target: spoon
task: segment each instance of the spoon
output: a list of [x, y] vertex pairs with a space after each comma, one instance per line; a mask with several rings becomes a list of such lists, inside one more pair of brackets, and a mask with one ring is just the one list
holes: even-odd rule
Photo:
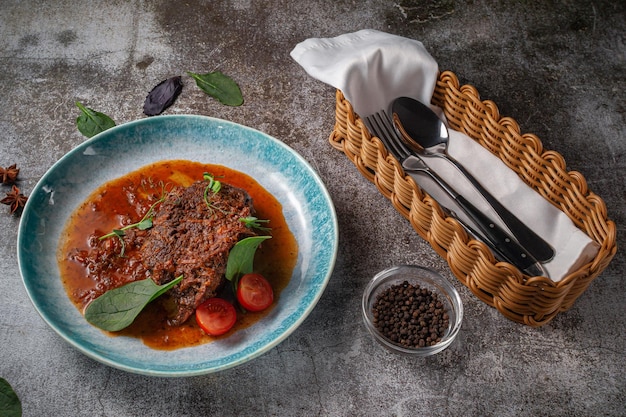
[[455, 166], [470, 182], [493, 208], [520, 244], [540, 262], [547, 262], [553, 258], [554, 250], [548, 243], [539, 236], [507, 209], [476, 180], [462, 165], [447, 153], [449, 134], [447, 128], [443, 122], [429, 107], [414, 99], [407, 97], [401, 97], [394, 100], [392, 104], [392, 111], [394, 123], [400, 132], [403, 139], [420, 156], [445, 158]]

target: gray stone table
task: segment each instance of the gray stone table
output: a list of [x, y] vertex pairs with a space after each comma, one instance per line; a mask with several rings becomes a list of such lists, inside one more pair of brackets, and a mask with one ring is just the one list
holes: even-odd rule
[[[300, 153], [319, 173], [334, 200], [340, 227], [340, 246], [335, 270], [320, 302], [303, 324], [282, 343], [257, 359], [226, 371], [197, 377], [170, 379], [130, 374], [95, 362], [65, 343], [37, 314], [22, 285], [15, 252], [19, 217], [10, 215], [6, 206], [0, 206], [0, 376], [9, 381], [21, 399], [25, 416], [316, 416], [460, 416], [626, 416], [626, 258], [621, 252], [571, 308], [540, 329], [513, 323], [482, 302], [453, 277], [448, 266], [341, 153], [330, 146], [327, 139], [334, 125], [334, 89], [308, 76], [288, 55], [297, 43], [309, 37], [329, 37], [369, 27], [421, 40], [443, 68], [451, 70], [497, 104], [502, 114], [516, 118], [523, 131], [538, 134], [546, 148], [561, 152], [570, 169], [583, 172], [591, 189], [606, 201], [610, 218], [618, 225], [618, 247], [624, 247], [626, 212], [626, 129], [624, 91], [626, 84], [626, 4], [620, 0], [518, 1], [313, 0], [308, 2], [235, 0], [140, 1], [4, 0], [0, 3], [0, 166], [16, 163], [21, 168], [19, 185], [27, 195], [52, 164], [85, 139], [75, 128], [77, 99], [111, 116], [119, 123], [142, 118], [143, 97], [158, 81], [188, 70], [200, 72], [218, 69], [239, 81], [247, 102], [240, 108], [227, 108], [190, 87], [166, 113], [193, 113], [226, 119], [258, 129], [278, 138]], [[361, 322], [360, 299], [363, 288], [376, 271], [401, 263], [427, 264], [455, 283], [466, 308], [465, 319], [459, 338], [447, 351], [425, 361], [388, 354], [370, 338]], [[9, 189], [2, 185], [0, 197]]]

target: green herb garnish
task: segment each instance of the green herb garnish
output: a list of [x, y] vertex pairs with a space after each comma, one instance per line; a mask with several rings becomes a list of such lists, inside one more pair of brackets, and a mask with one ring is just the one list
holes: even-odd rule
[[[205, 172], [204, 174], [203, 172], [203, 179], [208, 182], [208, 184], [204, 192], [204, 198], [206, 202], [208, 197], [209, 192], [211, 192], [215, 194], [219, 192], [221, 188], [221, 182], [217, 180], [215, 180], [215, 177], [211, 174]], [[208, 201], [207, 204], [209, 204]]]
[[204, 191], [204, 200], [211, 213], [215, 208], [223, 213], [227, 214], [228, 212], [218, 207], [211, 203], [210, 198], [211, 195], [216, 194], [221, 190], [222, 185], [220, 181], [216, 180], [213, 175], [205, 172], [203, 175], [204, 180], [208, 182], [208, 183]]
[[205, 93], [215, 98], [223, 104], [231, 106], [239, 106], [243, 104], [243, 97], [240, 88], [234, 80], [219, 71], [212, 72], [204, 74], [199, 74], [187, 71], [187, 74], [196, 80], [196, 85]]
[[250, 217], [243, 217], [239, 219], [240, 221], [244, 223], [247, 227], [264, 231], [270, 231], [271, 229], [272, 228], [261, 226], [262, 223], [269, 223], [269, 220], [259, 219], [258, 218], [253, 216], [248, 216]]
[[19, 398], [9, 383], [5, 379], [0, 377], [0, 415], [6, 417], [22, 417], [22, 406]]
[[88, 322], [97, 327], [112, 332], [121, 330], [129, 326], [143, 309], [148, 304], [160, 296], [180, 282], [184, 276], [181, 275], [169, 282], [163, 285], [158, 285], [150, 278], [132, 282], [114, 289], [107, 291], [99, 297], [95, 299], [86, 307], [84, 315]]
[[110, 117], [105, 114], [84, 106], [80, 102], [76, 102], [77, 107], [81, 110], [81, 115], [76, 120], [78, 130], [85, 136], [89, 138], [93, 137], [93, 136], [117, 125]]

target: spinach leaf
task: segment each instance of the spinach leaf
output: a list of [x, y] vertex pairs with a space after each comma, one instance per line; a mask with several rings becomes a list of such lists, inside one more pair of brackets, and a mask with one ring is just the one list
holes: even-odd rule
[[86, 137], [90, 138], [116, 125], [114, 121], [110, 117], [105, 114], [84, 106], [80, 102], [76, 102], [77, 107], [81, 110], [81, 115], [76, 120], [78, 130]]
[[106, 292], [91, 302], [85, 310], [84, 316], [89, 323], [104, 330], [111, 331], [119, 331], [129, 326], [146, 305], [164, 293], [177, 284], [183, 279], [182, 275], [166, 284], [157, 286], [151, 278], [133, 282]]
[[233, 283], [234, 288], [236, 289], [239, 278], [245, 274], [253, 272], [253, 264], [255, 252], [260, 244], [265, 240], [271, 238], [271, 236], [255, 236], [243, 239], [238, 242], [234, 246], [230, 251], [227, 264], [226, 273], [226, 278]]
[[194, 78], [198, 87], [207, 94], [215, 98], [225, 105], [234, 106], [239, 106], [243, 104], [243, 97], [240, 89], [236, 82], [219, 71], [203, 74], [199, 74], [187, 71], [187, 74]]
[[0, 415], [6, 417], [22, 417], [22, 406], [20, 401], [17, 395], [9, 383], [5, 379], [0, 377]]

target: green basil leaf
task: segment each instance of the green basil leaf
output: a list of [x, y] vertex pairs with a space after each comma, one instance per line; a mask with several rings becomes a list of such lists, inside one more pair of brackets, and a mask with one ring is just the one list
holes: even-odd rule
[[182, 280], [182, 275], [166, 284], [162, 285], [155, 284], [153, 280], [149, 278], [124, 285], [106, 292], [91, 302], [85, 310], [84, 316], [89, 323], [104, 330], [111, 331], [118, 331], [128, 327], [145, 307], [149, 303], [170, 289]]
[[86, 137], [90, 138], [116, 125], [114, 121], [110, 117], [105, 114], [84, 106], [80, 102], [76, 102], [77, 107], [81, 110], [81, 115], [76, 120], [78, 130]]
[[11, 386], [4, 378], [0, 378], [0, 416], [7, 417], [22, 417], [22, 406], [20, 401], [17, 395]]
[[187, 74], [194, 78], [198, 87], [207, 94], [215, 98], [225, 105], [234, 106], [239, 106], [243, 104], [243, 97], [240, 88], [234, 80], [219, 71], [215, 71], [207, 74], [199, 74], [191, 72], [187, 72]]
[[239, 278], [242, 275], [253, 272], [253, 264], [255, 252], [260, 244], [265, 240], [271, 238], [271, 236], [255, 236], [243, 239], [236, 243], [230, 251], [229, 254], [226, 271], [226, 278], [230, 281], [236, 282]]

